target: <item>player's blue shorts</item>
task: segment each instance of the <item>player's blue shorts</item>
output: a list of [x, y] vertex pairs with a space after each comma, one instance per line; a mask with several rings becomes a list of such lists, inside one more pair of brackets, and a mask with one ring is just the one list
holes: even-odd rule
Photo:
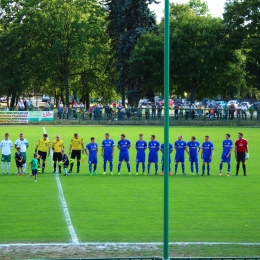
[[129, 153], [120, 153], [119, 156], [119, 162], [126, 161], [124, 162], [129, 162], [130, 161], [129, 157]]
[[113, 157], [109, 154], [104, 154], [104, 158], [103, 156], [104, 162], [108, 161], [111, 162], [113, 161]]
[[203, 163], [211, 163], [211, 161], [210, 157], [203, 157]]
[[136, 157], [136, 162], [139, 163], [145, 163], [145, 155], [140, 155], [142, 156], [139, 155], [137, 156]]
[[91, 164], [97, 164], [97, 157], [89, 157], [88, 163]]
[[177, 154], [175, 156], [175, 162], [177, 163], [182, 162], [180, 163], [184, 163], [185, 160], [184, 155], [185, 154], [179, 154], [181, 155]]
[[221, 162], [226, 163], [230, 163], [231, 157], [231, 156], [230, 154], [228, 158], [227, 159], [225, 155], [223, 156], [222, 154], [221, 161]]
[[190, 154], [189, 162], [190, 161], [192, 163], [198, 163], [198, 155], [196, 154], [192, 155], [194, 154]]
[[158, 163], [158, 155], [156, 154], [157, 155], [149, 154], [148, 161], [148, 163]]

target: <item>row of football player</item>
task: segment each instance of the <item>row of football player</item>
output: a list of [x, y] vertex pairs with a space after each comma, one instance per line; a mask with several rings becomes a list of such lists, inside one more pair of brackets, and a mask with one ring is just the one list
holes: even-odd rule
[[[90, 174], [92, 174], [92, 165], [94, 165], [94, 173], [96, 173], [98, 147], [94, 137], [91, 138], [91, 142], [84, 148], [83, 143], [83, 139], [79, 137], [76, 132], [71, 140], [69, 155], [70, 153], [71, 157], [70, 162], [67, 156], [60, 150], [64, 149], [64, 143], [57, 134], [56, 138], [53, 142], [52, 147], [53, 151], [54, 171], [56, 171], [56, 163], [59, 162], [59, 172], [61, 169], [61, 164], [65, 166], [69, 164], [70, 168], [69, 172], [72, 172], [72, 168], [74, 163], [74, 159], [77, 158], [77, 172], [79, 172], [79, 168], [81, 156], [81, 152], [80, 147], [82, 146], [82, 153], [86, 152], [89, 157], [89, 164]], [[201, 157], [203, 159], [202, 174], [204, 174], [205, 168], [205, 164], [207, 164], [207, 173], [210, 174], [210, 165], [214, 147], [208, 136], [205, 136], [205, 142], [200, 146], [195, 137], [192, 137], [190, 142], [187, 143], [182, 140], [182, 136], [180, 135], [174, 145], [176, 151], [175, 160], [175, 173], [177, 174], [178, 163], [182, 163], [182, 171], [185, 175], [184, 166], [184, 155], [185, 151], [190, 155], [191, 169], [193, 174], [193, 164], [195, 163], [196, 172], [198, 175], [198, 155], [201, 149], [202, 151]], [[158, 174], [158, 152], [160, 149], [163, 153], [164, 145], [159, 144], [154, 135], [151, 136], [151, 140], [148, 144], [143, 140], [143, 136], [141, 133], [135, 147], [137, 151], [136, 160], [136, 174], [138, 174], [139, 165], [141, 162], [144, 174], [145, 172], [145, 150], [149, 148], [148, 169], [148, 175], [150, 172], [150, 167], [151, 163], [155, 163], [155, 173]], [[239, 132], [235, 148], [235, 156], [238, 162], [236, 175], [238, 172], [239, 166], [242, 161], [244, 173], [246, 176], [245, 167], [245, 159], [249, 157], [249, 153], [245, 156], [246, 151], [248, 153], [248, 142], [243, 138], [243, 134]], [[105, 139], [102, 143], [102, 152], [101, 154], [104, 158], [104, 175], [106, 172], [106, 162], [110, 161], [110, 173], [112, 173], [113, 165], [112, 163], [114, 154], [114, 141], [105, 133]], [[126, 139], [123, 133], [117, 145], [120, 151], [119, 155], [118, 174], [120, 174], [120, 172], [122, 161], [126, 161], [129, 173], [130, 173], [129, 154], [128, 150], [131, 145], [130, 141]], [[223, 162], [228, 162], [228, 177], [230, 172], [230, 165], [231, 153], [233, 145], [229, 134], [226, 134], [226, 138], [223, 142], [223, 149], [220, 166], [220, 174], [221, 176]], [[2, 151], [2, 174], [3, 172], [4, 162], [7, 161], [9, 170], [10, 170], [10, 160], [12, 143], [9, 139], [9, 135], [6, 133], [5, 138], [0, 144], [0, 148]], [[44, 134], [43, 138], [38, 141], [35, 151], [39, 153], [40, 157], [43, 161], [42, 166], [44, 170], [48, 147], [50, 147], [50, 143], [48, 139], [48, 135]], [[21, 148], [23, 150], [16, 160], [22, 162], [22, 166], [26, 167], [26, 148], [28, 148], [28, 141], [24, 138], [23, 134], [20, 134], [20, 138], [15, 142], [15, 146], [17, 149]], [[170, 143], [169, 150], [170, 154], [173, 150], [172, 145]], [[162, 165], [162, 175], [164, 173]], [[54, 149], [56, 144], [58, 148]], [[20, 153], [19, 149], [16, 153]], [[50, 151], [49, 149], [48, 156]]]
[[[210, 175], [210, 164], [212, 159], [214, 147], [213, 143], [209, 140], [209, 136], [205, 136], [205, 140], [201, 146], [195, 137], [191, 137], [191, 141], [187, 143], [182, 139], [182, 135], [178, 135], [178, 140], [173, 144], [176, 151], [174, 160], [175, 164], [174, 170], [174, 174], [177, 174], [178, 168], [178, 164], [181, 163], [182, 170], [182, 174], [185, 175], [185, 167], [184, 163], [185, 159], [185, 151], [189, 155], [190, 167], [192, 174], [194, 174], [194, 163], [195, 165], [195, 170], [197, 175], [199, 175], [198, 156], [201, 149], [201, 157], [203, 161], [202, 170], [202, 174], [203, 176], [207, 167], [207, 174]], [[145, 167], [145, 149], [149, 149], [147, 170], [148, 176], [150, 172], [151, 163], [155, 163], [155, 174], [158, 175], [158, 155], [159, 149], [163, 154], [164, 148], [164, 144], [160, 145], [160, 143], [156, 140], [154, 135], [151, 136], [151, 139], [148, 144], [143, 140], [143, 136], [141, 133], [138, 140], [135, 145], [136, 151], [136, 176], [139, 172], [139, 164], [142, 164], [142, 170], [143, 174], [146, 174]], [[237, 161], [236, 174], [237, 176], [239, 170], [240, 162], [242, 162], [244, 174], [245, 176], [246, 174], [245, 160], [249, 158], [248, 147], [247, 141], [243, 137], [243, 133], [238, 133], [238, 139], [235, 143], [235, 157]], [[103, 166], [104, 174], [106, 174], [106, 168], [107, 160], [110, 164], [110, 174], [113, 174], [114, 141], [109, 138], [109, 134], [107, 132], [101, 146], [102, 148], [101, 154], [104, 162]], [[130, 165], [129, 148], [130, 150], [131, 145], [130, 141], [122, 134], [120, 139], [117, 144], [119, 151], [119, 161], [117, 170], [117, 174], [120, 174], [122, 162], [126, 162], [129, 175], [131, 174]], [[90, 175], [96, 174], [97, 165], [98, 145], [93, 136], [90, 143], [85, 147], [85, 151], [88, 157], [89, 171]], [[222, 175], [222, 169], [223, 163], [228, 163], [227, 176], [230, 176], [230, 170], [231, 154], [233, 146], [233, 142], [230, 139], [230, 134], [226, 134], [225, 139], [222, 144], [223, 149], [219, 169], [219, 175]], [[68, 176], [68, 173], [72, 171], [72, 166], [69, 171], [67, 171], [68, 165], [73, 165], [75, 157], [70, 159], [69, 160], [63, 149], [62, 154], [62, 158], [59, 166], [64, 165], [65, 176]], [[174, 151], [172, 144], [169, 144], [169, 155]], [[162, 176], [164, 173], [164, 166], [163, 155], [162, 158]], [[170, 166], [169, 168], [169, 174], [172, 175]], [[169, 167], [171, 164], [171, 158], [169, 158]], [[77, 159], [79, 163], [81, 157], [80, 156]]]

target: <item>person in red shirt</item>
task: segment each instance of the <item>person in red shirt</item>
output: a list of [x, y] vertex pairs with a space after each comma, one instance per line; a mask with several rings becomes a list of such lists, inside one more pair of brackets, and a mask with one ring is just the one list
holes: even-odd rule
[[240, 166], [240, 162], [242, 162], [243, 169], [244, 175], [245, 176], [247, 176], [246, 172], [246, 168], [245, 161], [246, 160], [249, 158], [249, 153], [248, 144], [247, 140], [243, 138], [243, 134], [242, 133], [238, 133], [238, 139], [235, 143], [235, 157], [237, 161], [236, 174], [237, 177], [238, 175], [238, 174]]

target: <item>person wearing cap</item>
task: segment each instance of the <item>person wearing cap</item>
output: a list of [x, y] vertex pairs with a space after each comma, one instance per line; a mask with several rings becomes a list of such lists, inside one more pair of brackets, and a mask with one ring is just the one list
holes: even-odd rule
[[21, 147], [18, 146], [16, 147], [17, 151], [18, 152], [16, 152], [14, 157], [16, 162], [17, 172], [18, 175], [24, 175], [23, 166], [23, 157], [21, 151]]

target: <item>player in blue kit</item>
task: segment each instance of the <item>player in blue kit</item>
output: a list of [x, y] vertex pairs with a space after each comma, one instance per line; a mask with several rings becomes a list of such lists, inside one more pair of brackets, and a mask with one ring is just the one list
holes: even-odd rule
[[94, 174], [97, 175], [96, 168], [97, 170], [97, 160], [98, 146], [96, 142], [95, 144], [95, 138], [93, 137], [91, 137], [91, 141], [87, 146], [86, 144], [85, 151], [86, 155], [90, 158], [88, 159], [89, 167], [90, 176], [92, 176], [92, 163], [94, 166]]
[[226, 134], [225, 137], [225, 139], [222, 144], [223, 149], [221, 158], [220, 167], [219, 176], [223, 175], [222, 174], [222, 171], [223, 163], [227, 163], [228, 165], [228, 170], [227, 175], [229, 178], [230, 174], [230, 170], [231, 152], [232, 152], [233, 144], [232, 140], [230, 140], [230, 134]]
[[105, 140], [103, 140], [102, 145], [102, 149], [101, 156], [103, 157], [104, 161], [103, 167], [104, 171], [104, 176], [106, 173], [106, 164], [108, 160], [110, 164], [110, 174], [113, 175], [113, 165], [114, 147], [114, 142], [110, 137], [109, 133], [106, 133], [105, 136]]
[[129, 151], [131, 144], [129, 140], [125, 139], [125, 134], [121, 134], [121, 140], [118, 141], [118, 145], [117, 146], [120, 151], [119, 154], [118, 174], [119, 176], [120, 174], [121, 166], [123, 161], [125, 161], [126, 162], [129, 175], [131, 175], [130, 168], [129, 160], [130, 162], [129, 155]]
[[183, 140], [182, 139], [182, 135], [179, 135], [178, 138], [178, 140], [176, 141], [174, 146], [176, 151], [175, 158], [175, 173], [173, 174], [177, 175], [178, 167], [178, 165], [179, 161], [182, 165], [182, 174], [185, 175], [186, 175], [185, 170], [185, 164], [184, 166], [185, 158], [185, 151], [189, 154], [187, 149], [187, 145], [185, 141]]
[[[169, 175], [172, 175], [171, 170], [171, 154], [173, 150], [173, 146], [170, 142], [169, 144]], [[162, 171], [161, 175], [164, 175], [164, 144], [162, 144], [160, 148], [160, 149], [162, 153]]]
[[150, 175], [150, 167], [151, 163], [155, 163], [155, 175], [158, 175], [158, 152], [160, 148], [160, 143], [156, 140], [155, 139], [155, 135], [151, 135], [151, 141], [149, 141], [148, 146], [149, 150], [148, 163], [148, 175]]
[[213, 152], [214, 148], [213, 143], [209, 141], [209, 136], [205, 136], [205, 141], [201, 146], [202, 151], [201, 158], [203, 159], [202, 172], [202, 176], [204, 176], [205, 169], [205, 165], [207, 162], [207, 174], [210, 175], [210, 164], [212, 160]]
[[142, 169], [144, 176], [145, 174], [145, 156], [146, 158], [145, 150], [147, 149], [147, 145], [146, 141], [143, 140], [143, 134], [139, 134], [139, 139], [136, 143], [136, 145], [135, 147], [137, 152], [136, 157], [136, 175], [138, 175], [139, 167], [139, 163], [142, 163]]
[[190, 141], [187, 143], [187, 147], [189, 147], [189, 154], [190, 168], [193, 176], [194, 174], [194, 164], [195, 162], [196, 174], [199, 175], [198, 159], [198, 155], [200, 151], [200, 143], [195, 140], [197, 139], [193, 136], [192, 136]]

